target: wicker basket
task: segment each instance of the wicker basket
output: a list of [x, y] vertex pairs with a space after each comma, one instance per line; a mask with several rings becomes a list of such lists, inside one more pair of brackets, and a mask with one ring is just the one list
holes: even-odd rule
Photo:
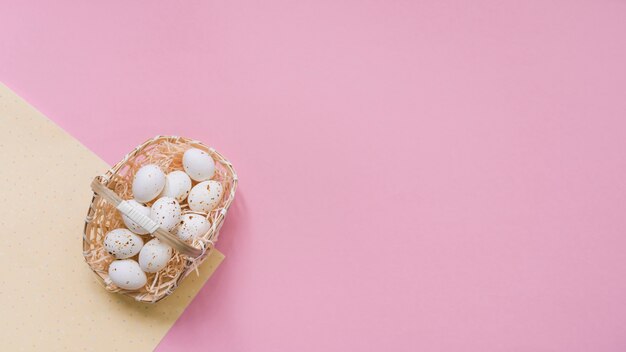
[[[234, 198], [237, 185], [237, 176], [230, 162], [215, 150], [206, 146], [200, 142], [186, 138], [171, 136], [158, 136], [145, 142], [136, 148], [103, 175], [96, 177], [91, 184], [94, 194], [85, 222], [83, 244], [83, 253], [86, 261], [108, 291], [121, 293], [132, 297], [139, 301], [154, 303], [171, 294], [184, 278], [198, 267], [214, 247], [227, 212]], [[115, 286], [108, 277], [108, 266], [114, 259], [105, 249], [103, 244], [105, 236], [110, 230], [124, 226], [121, 215], [123, 213], [137, 223], [152, 222], [148, 218], [133, 211], [124, 200], [132, 199], [131, 187], [135, 172], [142, 166], [148, 164], [158, 164], [165, 173], [175, 170], [182, 170], [182, 155], [188, 148], [197, 148], [207, 152], [215, 159], [216, 170], [213, 179], [221, 182], [224, 188], [224, 194], [219, 204], [209, 214], [204, 214], [190, 211], [186, 200], [180, 203], [183, 213], [192, 213], [205, 215], [211, 224], [208, 232], [188, 241], [184, 241], [162, 228], [155, 226], [150, 229], [151, 234], [143, 236], [147, 241], [152, 235], [171, 246], [175, 251], [167, 266], [157, 273], [147, 274], [148, 280], [146, 286], [134, 291], [124, 290]]]

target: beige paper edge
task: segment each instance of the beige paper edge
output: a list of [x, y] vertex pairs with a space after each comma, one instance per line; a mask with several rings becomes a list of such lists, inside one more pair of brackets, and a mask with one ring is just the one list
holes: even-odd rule
[[82, 254], [82, 235], [84, 220], [92, 195], [89, 185], [93, 177], [106, 171], [110, 166], [7, 88], [0, 83], [0, 216], [0, 227], [3, 233], [0, 248], [0, 270], [4, 281], [0, 289], [0, 343], [3, 351], [152, 351], [224, 258], [217, 250], [200, 267], [200, 277], [192, 273], [171, 296], [154, 305], [139, 303], [121, 295], [106, 292], [84, 261]]

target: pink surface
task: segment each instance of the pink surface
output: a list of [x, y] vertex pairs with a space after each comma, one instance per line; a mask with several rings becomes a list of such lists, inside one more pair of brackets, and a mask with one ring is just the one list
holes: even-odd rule
[[127, 4], [22, 1], [3, 5], [0, 15], [0, 79], [112, 164], [142, 140], [160, 133], [192, 136], [215, 146], [234, 162], [242, 179], [240, 191], [219, 245], [228, 258], [159, 346], [159, 351], [621, 351], [626, 350], [626, 2], [609, 0], [504, 2], [304, 1], [134, 2]]

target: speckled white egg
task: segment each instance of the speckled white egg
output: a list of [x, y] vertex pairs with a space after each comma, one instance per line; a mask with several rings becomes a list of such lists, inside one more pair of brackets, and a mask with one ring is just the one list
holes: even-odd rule
[[192, 185], [191, 179], [185, 172], [181, 171], [174, 171], [167, 174], [166, 178], [165, 185], [159, 197], [168, 197], [175, 198], [179, 202], [183, 201], [188, 195]]
[[201, 212], [209, 212], [215, 208], [221, 200], [223, 192], [223, 187], [221, 183], [217, 181], [210, 180], [210, 181], [201, 182], [192, 188], [188, 197], [188, 203], [191, 210]]
[[170, 259], [173, 251], [171, 247], [161, 242], [159, 239], [155, 238], [146, 243], [139, 254], [139, 265], [143, 271], [150, 273], [157, 272], [165, 267]]
[[[125, 215], [122, 213], [122, 218], [124, 223], [128, 229], [137, 234], [143, 235], [149, 233], [147, 230], [143, 229], [140, 225], [136, 223]], [[150, 217], [150, 208], [134, 200], [127, 200], [137, 211], [146, 216]]]
[[193, 148], [186, 151], [183, 156], [183, 166], [187, 174], [194, 180], [199, 182], [211, 179], [215, 172], [215, 163], [212, 157], [205, 151], [195, 148]]
[[150, 218], [159, 224], [160, 227], [162, 227], [168, 231], [172, 231], [176, 226], [180, 220], [181, 208], [177, 200], [173, 198], [169, 197], [163, 197], [155, 201], [151, 208], [150, 214]]
[[197, 214], [189, 213], [182, 215], [180, 225], [176, 229], [176, 233], [178, 237], [184, 240], [192, 239], [209, 231], [211, 225], [205, 216]]
[[104, 240], [104, 246], [107, 252], [112, 255], [117, 259], [124, 259], [129, 258], [139, 253], [143, 245], [143, 241], [141, 237], [124, 228], [118, 228], [107, 233]]
[[135, 175], [132, 185], [132, 190], [134, 198], [140, 203], [145, 203], [151, 201], [159, 195], [163, 189], [165, 184], [165, 175], [157, 165], [149, 164], [140, 168]]
[[117, 260], [112, 262], [109, 267], [108, 273], [110, 279], [117, 287], [128, 290], [136, 290], [141, 288], [146, 285], [147, 279], [146, 275], [141, 269], [139, 264], [135, 260], [129, 259], [125, 259], [123, 260]]

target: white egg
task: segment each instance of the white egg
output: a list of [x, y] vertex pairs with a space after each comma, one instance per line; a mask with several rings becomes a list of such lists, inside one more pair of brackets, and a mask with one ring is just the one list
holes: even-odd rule
[[220, 182], [211, 180], [209, 181], [202, 182], [193, 187], [188, 197], [188, 203], [191, 210], [201, 212], [208, 212], [214, 209], [219, 203], [222, 197], [223, 191], [223, 187]]
[[155, 238], [146, 243], [139, 254], [139, 264], [142, 270], [149, 273], [153, 273], [162, 269], [166, 266], [172, 255], [172, 248], [166, 244], [162, 243], [159, 239]]
[[139, 265], [135, 260], [129, 259], [125, 259], [123, 260], [117, 260], [112, 262], [109, 267], [108, 273], [110, 279], [117, 287], [128, 290], [136, 290], [141, 288], [146, 285], [147, 279], [146, 275], [141, 269]]
[[163, 197], [154, 202], [151, 208], [150, 214], [150, 218], [156, 222], [162, 227], [168, 231], [172, 231], [176, 226], [180, 220], [181, 208], [177, 200], [173, 198], [169, 197]]
[[167, 174], [166, 179], [165, 185], [159, 197], [170, 197], [175, 198], [179, 202], [183, 201], [188, 195], [192, 185], [191, 179], [185, 172], [181, 171], [174, 171]]
[[107, 233], [104, 240], [104, 246], [106, 251], [118, 259], [124, 259], [129, 258], [139, 253], [143, 245], [143, 241], [140, 236], [133, 233], [127, 229], [119, 228]]
[[145, 203], [150, 201], [157, 197], [161, 192], [165, 184], [165, 176], [161, 169], [157, 165], [149, 164], [140, 168], [135, 175], [132, 185], [132, 190], [134, 198], [140, 203]]
[[205, 216], [197, 214], [190, 213], [182, 215], [180, 225], [176, 229], [176, 233], [181, 240], [186, 240], [195, 238], [208, 232], [211, 225]]
[[215, 172], [215, 163], [212, 157], [205, 151], [195, 148], [193, 148], [186, 151], [183, 156], [183, 166], [187, 174], [194, 180], [199, 182], [211, 179]]
[[[127, 227], [129, 229], [133, 232], [142, 235], [150, 233], [139, 225], [125, 215], [122, 213], [122, 218], [124, 223]], [[142, 214], [149, 217], [150, 215], [150, 208], [134, 200], [127, 200], [136, 210]]]

